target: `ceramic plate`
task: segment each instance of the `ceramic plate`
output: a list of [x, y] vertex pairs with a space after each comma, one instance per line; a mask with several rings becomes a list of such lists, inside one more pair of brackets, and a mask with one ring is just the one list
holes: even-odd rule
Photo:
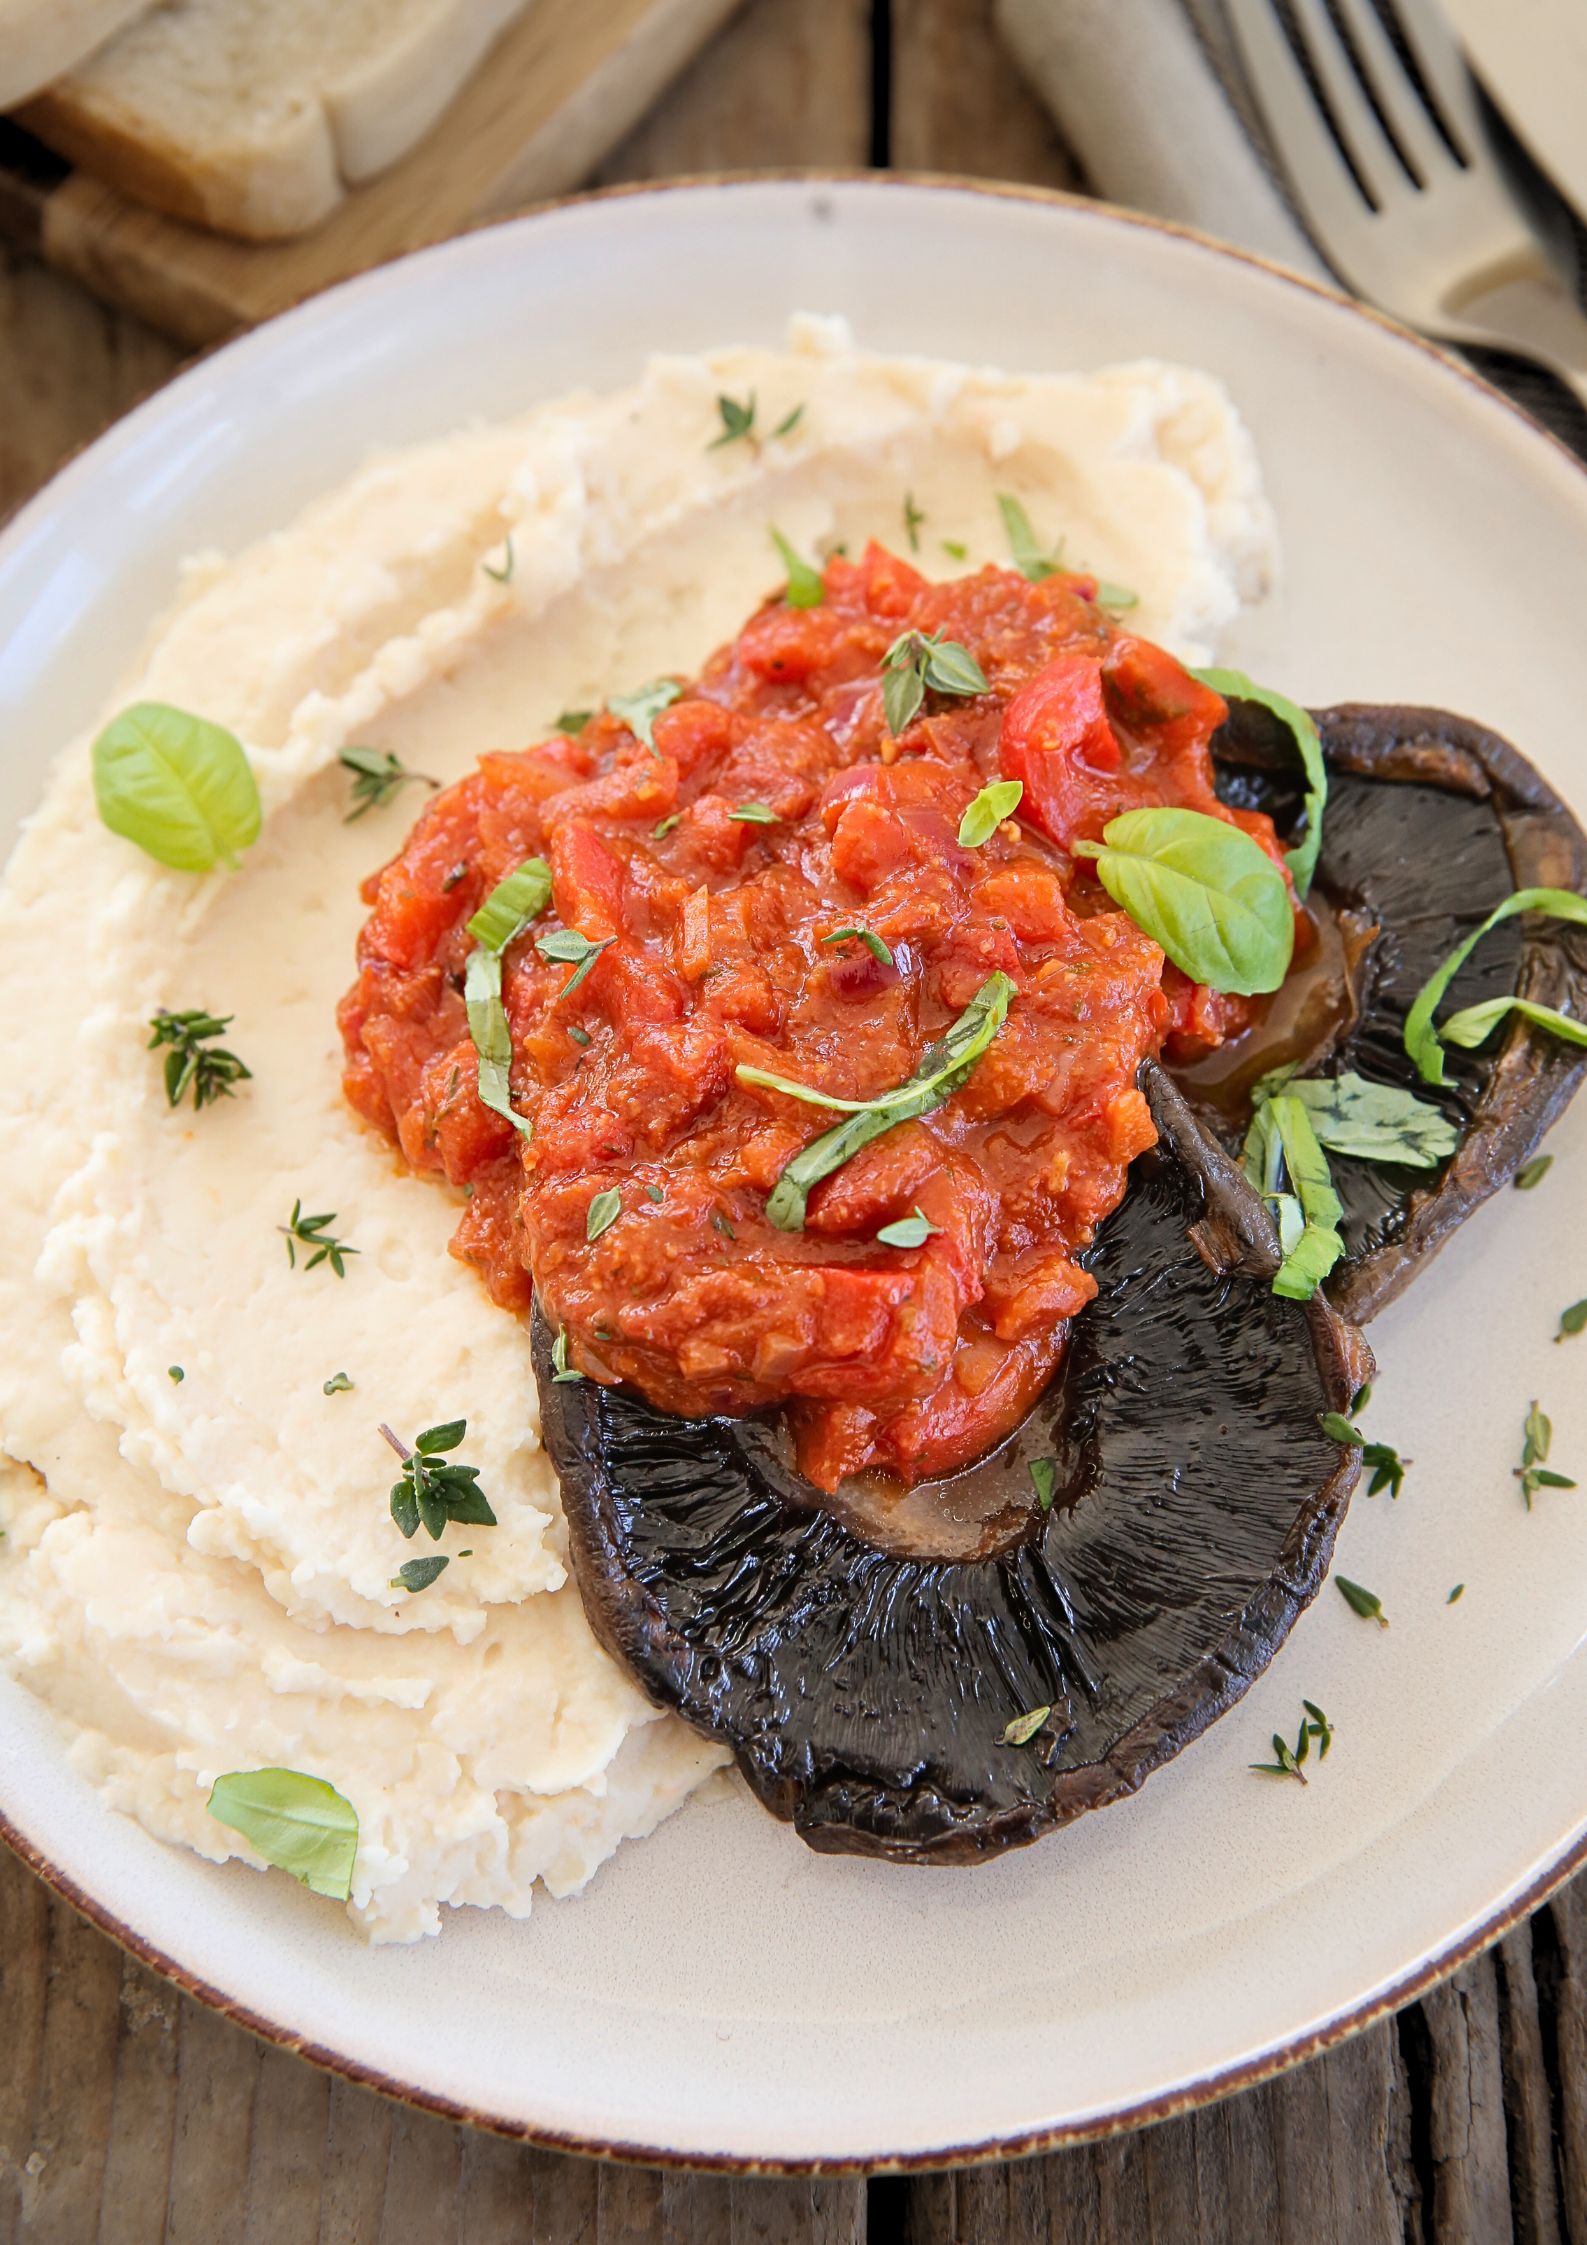
[[[553, 2141], [698, 2160], [867, 2163], [1006, 2149], [1117, 2124], [1235, 2085], [1366, 2018], [1491, 1936], [1578, 1858], [1587, 1830], [1587, 1537], [1569, 1491], [1524, 1510], [1512, 1474], [1528, 1399], [1541, 1395], [1556, 1420], [1554, 1462], [1587, 1478], [1587, 1339], [1551, 1346], [1558, 1308], [1587, 1292], [1587, 1097], [1556, 1132], [1549, 1180], [1486, 1206], [1370, 1336], [1382, 1362], [1374, 1424], [1415, 1461], [1401, 1500], [1356, 1498], [1338, 1564], [1380, 1594], [1392, 1628], [1375, 1629], [1327, 1586], [1251, 1696], [1132, 1800], [978, 1871], [906, 1870], [814, 1855], [731, 1786], [712, 1787], [647, 1841], [625, 1847], [578, 1900], [538, 1906], [530, 1921], [460, 1910], [436, 1942], [372, 1951], [292, 1883], [160, 1847], [68, 1775], [46, 1718], [14, 1685], [0, 1693], [0, 1807], [23, 1848], [113, 1931], [270, 2033], [424, 2103]], [[1255, 432], [1285, 543], [1282, 587], [1236, 631], [1226, 657], [1313, 703], [1345, 697], [1448, 704], [1508, 732], [1580, 811], [1587, 808], [1587, 638], [1558, 624], [1587, 612], [1587, 475], [1511, 408], [1406, 336], [1322, 293], [1189, 237], [1063, 199], [937, 184], [799, 179], [650, 190], [581, 202], [460, 240], [333, 291], [201, 363], [76, 460], [0, 539], [0, 817], [13, 825], [37, 796], [47, 759], [108, 698], [188, 551], [275, 527], [374, 447], [425, 438], [581, 382], [622, 383], [648, 348], [778, 341], [792, 307], [846, 313], [866, 344], [1043, 370], [1176, 355], [1219, 374]], [[1338, 1741], [1307, 1789], [1248, 1773], [1307, 1695], [1327, 1707]]]

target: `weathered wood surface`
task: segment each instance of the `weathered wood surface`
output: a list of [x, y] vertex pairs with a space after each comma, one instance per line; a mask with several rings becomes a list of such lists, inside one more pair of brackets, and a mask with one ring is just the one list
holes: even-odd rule
[[[652, 2172], [547, 2155], [429, 2118], [331, 2079], [207, 2012], [128, 1959], [0, 1851], [0, 2245], [693, 2245], [1209, 2245], [1587, 2245], [1587, 1879], [1566, 1890], [1500, 1946], [1409, 2010], [1266, 2086], [1153, 2129], [1044, 2159], [918, 2178], [778, 2183]], [[985, 0], [784, 0], [753, 0], [606, 165], [603, 180], [777, 164], [883, 162], [1069, 185], [1069, 160], [992, 40]], [[174, 347], [37, 266], [0, 258], [0, 514], [22, 500], [59, 461], [174, 370]]]

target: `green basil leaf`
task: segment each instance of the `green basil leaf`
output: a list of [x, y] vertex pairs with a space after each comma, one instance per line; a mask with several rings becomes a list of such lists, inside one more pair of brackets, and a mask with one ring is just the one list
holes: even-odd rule
[[607, 710], [628, 727], [653, 756], [660, 757], [653, 740], [652, 728], [655, 717], [679, 699], [684, 689], [677, 680], [663, 678], [653, 681], [630, 694], [608, 696]]
[[216, 1779], [207, 1801], [210, 1815], [243, 1835], [266, 1861], [288, 1872], [316, 1893], [346, 1902], [349, 1896], [358, 1840], [358, 1817], [352, 1805], [326, 1781], [280, 1767], [224, 1774]]
[[477, 1092], [481, 1103], [503, 1117], [524, 1137], [533, 1138], [533, 1124], [513, 1109], [510, 1096], [511, 1034], [502, 1000], [502, 958], [499, 952], [482, 948], [470, 953], [465, 970], [465, 1004], [470, 1035], [477, 1054]]
[[146, 702], [126, 708], [101, 731], [92, 747], [93, 785], [102, 823], [169, 868], [198, 873], [211, 871], [222, 861], [232, 865], [260, 833], [261, 809], [256, 781], [238, 739], [224, 728], [170, 705]]
[[896, 1220], [881, 1228], [876, 1235], [878, 1243], [901, 1249], [915, 1249], [923, 1246], [928, 1238], [937, 1234], [941, 1228], [932, 1224], [917, 1206], [909, 1216]]
[[1271, 1285], [1274, 1293], [1290, 1299], [1308, 1300], [1345, 1252], [1337, 1228], [1343, 1213], [1306, 1107], [1290, 1093], [1270, 1096], [1254, 1113], [1243, 1150], [1243, 1165], [1253, 1186], [1275, 1210], [1283, 1259]]
[[1007, 780], [989, 784], [981, 789], [963, 814], [958, 831], [958, 842], [962, 847], [975, 848], [984, 845], [1004, 820], [1012, 816], [1021, 802], [1024, 790], [1022, 780]]
[[1438, 1086], [1446, 1081], [1441, 1038], [1433, 1023], [1436, 1011], [1454, 977], [1483, 937], [1500, 922], [1527, 910], [1587, 926], [1587, 900], [1573, 892], [1539, 887], [1519, 890], [1496, 907], [1476, 930], [1450, 953], [1419, 993], [1408, 1012], [1403, 1035], [1404, 1045], [1424, 1081]]
[[1555, 1009], [1512, 995], [1474, 1005], [1458, 1012], [1443, 1023], [1440, 1033], [1444, 1041], [1466, 1049], [1474, 1048], [1484, 1042], [1501, 1019], [1513, 1011], [1531, 1024], [1574, 1044], [1587, 1044], [1587, 1023]]
[[1027, 513], [1021, 502], [1010, 494], [998, 493], [997, 503], [1015, 566], [1029, 581], [1039, 582], [1057, 572], [1064, 542], [1060, 538], [1050, 552], [1044, 551], [1038, 543]]
[[787, 580], [785, 597], [787, 605], [796, 609], [807, 609], [822, 605], [825, 593], [824, 581], [819, 570], [803, 560], [776, 527], [771, 527], [770, 536], [784, 565]]
[[550, 902], [553, 878], [547, 861], [537, 856], [524, 861], [515, 871], [498, 883], [466, 924], [469, 933], [484, 947], [500, 954]]
[[1220, 991], [1249, 995], [1277, 990], [1285, 978], [1293, 951], [1294, 921], [1288, 885], [1272, 859], [1240, 828], [1210, 815], [1176, 807], [1154, 807], [1128, 811], [1108, 822], [1101, 843], [1076, 841], [1073, 854], [1096, 858], [1099, 877], [1110, 895], [1193, 981]]
[[1377, 1084], [1349, 1071], [1332, 1078], [1299, 1079], [1288, 1071], [1279, 1071], [1255, 1085], [1252, 1095], [1257, 1104], [1280, 1090], [1297, 1099], [1307, 1108], [1319, 1143], [1329, 1151], [1362, 1160], [1431, 1168], [1453, 1153], [1459, 1144], [1459, 1128], [1442, 1111], [1398, 1086]]
[[410, 1593], [415, 1593], [431, 1586], [450, 1563], [450, 1555], [432, 1555], [406, 1561], [399, 1568], [397, 1576], [390, 1580], [388, 1587], [401, 1588]]
[[740, 1081], [765, 1084], [819, 1104], [844, 1109], [849, 1118], [804, 1147], [787, 1162], [767, 1203], [767, 1218], [775, 1228], [792, 1231], [803, 1229], [808, 1192], [815, 1184], [843, 1165], [856, 1151], [901, 1122], [919, 1117], [942, 1104], [960, 1088], [1002, 1025], [1016, 990], [1008, 976], [995, 971], [940, 1039], [928, 1048], [912, 1077], [892, 1091], [866, 1102], [839, 1101], [741, 1065], [734, 1071]]
[[588, 1243], [593, 1243], [616, 1221], [622, 1210], [621, 1192], [614, 1188], [597, 1192], [588, 1205], [586, 1223], [586, 1238]]
[[1057, 1477], [1057, 1463], [1055, 1459], [1043, 1458], [1029, 1461], [1028, 1471], [1042, 1511], [1050, 1513], [1054, 1500]]
[[1285, 855], [1298, 896], [1307, 895], [1319, 855], [1328, 789], [1328, 772], [1315, 724], [1307, 710], [1276, 691], [1257, 685], [1241, 670], [1217, 667], [1191, 671], [1191, 675], [1224, 697], [1254, 701], [1266, 708], [1286, 726], [1294, 740], [1306, 779], [1305, 805], [1306, 825], [1303, 841]]

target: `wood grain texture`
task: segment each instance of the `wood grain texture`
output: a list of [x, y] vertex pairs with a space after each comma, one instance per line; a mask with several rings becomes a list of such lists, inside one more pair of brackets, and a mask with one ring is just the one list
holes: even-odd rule
[[[0, 1851], [0, 2245], [1563, 2245], [1587, 2245], [1587, 1879], [1565, 1890], [1499, 1947], [1420, 2003], [1280, 2080], [1139, 2134], [1041, 2159], [921, 2178], [772, 2182], [656, 2172], [546, 2154], [429, 2118], [317, 2072], [196, 2005], [115, 1949]], [[875, 147], [897, 164], [1070, 184], [1068, 161], [989, 36], [987, 0], [890, 0], [882, 71], [874, 67], [874, 0], [752, 0], [601, 169], [603, 180], [791, 163], [865, 164]], [[42, 267], [0, 254], [0, 513], [19, 502], [66, 455], [169, 374], [178, 356], [172, 344]]]

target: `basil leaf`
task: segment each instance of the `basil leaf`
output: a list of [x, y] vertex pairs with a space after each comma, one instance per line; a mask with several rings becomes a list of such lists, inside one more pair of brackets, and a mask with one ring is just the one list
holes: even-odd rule
[[406, 1561], [399, 1568], [397, 1576], [390, 1580], [388, 1587], [395, 1588], [399, 1587], [410, 1593], [415, 1593], [431, 1586], [450, 1563], [450, 1555], [432, 1555]]
[[998, 493], [997, 503], [1015, 566], [1030, 582], [1041, 582], [1058, 570], [1064, 541], [1060, 538], [1050, 552], [1044, 552], [1038, 544], [1026, 510], [1020, 501], [1010, 494]]
[[824, 945], [856, 939], [862, 942], [880, 965], [890, 968], [895, 964], [892, 951], [881, 937], [870, 930], [859, 926], [847, 926], [818, 939]]
[[588, 1205], [586, 1223], [586, 1238], [588, 1243], [593, 1243], [616, 1221], [622, 1210], [621, 1194], [617, 1189], [606, 1189], [596, 1194]]
[[[1587, 926], [1587, 899], [1568, 891], [1542, 887], [1518, 890], [1494, 909], [1481, 925], [1449, 955], [1419, 992], [1407, 1016], [1403, 1035], [1405, 1049], [1416, 1065], [1423, 1080], [1436, 1086], [1446, 1082], [1441, 1039], [1433, 1023], [1437, 1008], [1454, 977], [1486, 933], [1502, 921], [1522, 912], [1532, 911]], [[1468, 1021], [1471, 1013], [1480, 1009], [1466, 1009]]]
[[1241, 1156], [1249, 1180], [1274, 1210], [1284, 1259], [1272, 1282], [1272, 1292], [1289, 1299], [1308, 1300], [1345, 1252], [1337, 1228], [1343, 1213], [1306, 1107], [1290, 1093], [1277, 1093], [1256, 1108]]
[[1280, 1090], [1297, 1099], [1307, 1108], [1317, 1138], [1324, 1149], [1361, 1160], [1431, 1168], [1453, 1153], [1459, 1144], [1459, 1128], [1437, 1108], [1399, 1087], [1374, 1083], [1350, 1071], [1333, 1078], [1300, 1079], [1283, 1070], [1256, 1083], [1252, 1096], [1257, 1105]]
[[787, 605], [796, 609], [807, 609], [822, 605], [825, 593], [824, 582], [820, 571], [802, 559], [782, 534], [774, 526], [770, 528], [770, 536], [783, 562], [787, 578], [785, 597]]
[[1056, 1459], [1044, 1458], [1030, 1461], [1028, 1469], [1042, 1512], [1050, 1512], [1054, 1502], [1057, 1474]]
[[1471, 1006], [1448, 1018], [1442, 1026], [1441, 1035], [1445, 1041], [1466, 1049], [1481, 1045], [1504, 1015], [1514, 1012], [1533, 1025], [1544, 1029], [1570, 1043], [1587, 1045], [1587, 1023], [1555, 1009], [1512, 995]]
[[849, 1118], [802, 1148], [785, 1166], [767, 1203], [767, 1219], [778, 1229], [793, 1231], [803, 1229], [808, 1191], [876, 1137], [939, 1106], [963, 1085], [1006, 1017], [1016, 987], [1004, 973], [994, 972], [940, 1039], [927, 1049], [913, 1075], [894, 1090], [867, 1102], [838, 1101], [741, 1065], [734, 1071], [740, 1081], [765, 1084], [815, 1103], [845, 1109]]
[[1252, 838], [1230, 822], [1178, 807], [1154, 807], [1127, 811], [1106, 824], [1102, 843], [1075, 841], [1073, 854], [1096, 858], [1099, 877], [1110, 895], [1193, 981], [1223, 992], [1251, 995], [1278, 989], [1293, 956], [1294, 924], [1289, 889], [1280, 870]]
[[533, 1124], [513, 1109], [510, 1096], [511, 1034], [501, 997], [502, 958], [499, 952], [482, 948], [470, 953], [465, 970], [465, 1004], [470, 1035], [477, 1054], [477, 1092], [481, 1103], [504, 1118], [525, 1138], [533, 1137]]
[[1023, 781], [1007, 780], [989, 784], [981, 789], [963, 814], [958, 831], [958, 842], [962, 847], [975, 848], [983, 845], [1005, 819], [1011, 817], [1023, 799]]
[[1190, 675], [1224, 697], [1254, 701], [1266, 708], [1286, 726], [1294, 739], [1306, 779], [1305, 805], [1306, 827], [1303, 841], [1285, 855], [1297, 894], [1304, 899], [1311, 884], [1320, 848], [1328, 784], [1327, 769], [1315, 723], [1307, 711], [1278, 692], [1258, 685], [1240, 670], [1217, 667], [1190, 671]]
[[683, 691], [682, 685], [674, 679], [658, 679], [626, 695], [608, 696], [607, 710], [628, 727], [653, 756], [660, 757], [651, 735], [654, 718], [679, 699]]
[[878, 1243], [901, 1249], [915, 1249], [921, 1247], [929, 1237], [937, 1234], [941, 1228], [932, 1224], [916, 1205], [911, 1215], [894, 1221], [880, 1229], [876, 1235]]
[[288, 1872], [318, 1894], [346, 1902], [349, 1896], [358, 1838], [358, 1817], [352, 1805], [326, 1781], [280, 1767], [224, 1774], [215, 1780], [206, 1805], [216, 1820], [241, 1833], [267, 1862]]
[[92, 773], [97, 808], [104, 825], [173, 870], [209, 872], [222, 861], [234, 866], [240, 853], [256, 840], [262, 822], [257, 784], [239, 740], [225, 728], [169, 705], [146, 702], [129, 706], [100, 731], [92, 746]]
[[516, 870], [497, 884], [466, 924], [469, 933], [487, 949], [501, 953], [549, 903], [552, 890], [552, 875], [546, 860], [537, 856], [524, 861]]

